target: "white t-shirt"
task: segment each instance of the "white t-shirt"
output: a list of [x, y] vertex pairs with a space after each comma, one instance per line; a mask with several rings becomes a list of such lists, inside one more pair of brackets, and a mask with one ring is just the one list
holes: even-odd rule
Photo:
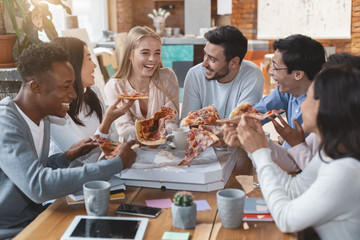
[[27, 123], [30, 129], [33, 139], [38, 157], [40, 156], [42, 145], [43, 147], [44, 131], [44, 122], [45, 121], [41, 120], [39, 125], [35, 124], [17, 105], [16, 103], [15, 105], [20, 113]]

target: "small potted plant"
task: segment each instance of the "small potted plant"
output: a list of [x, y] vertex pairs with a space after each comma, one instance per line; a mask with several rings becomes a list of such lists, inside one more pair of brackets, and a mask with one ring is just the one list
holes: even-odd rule
[[172, 205], [172, 212], [173, 224], [175, 227], [185, 229], [194, 228], [196, 224], [196, 205], [193, 201], [193, 197], [191, 193], [186, 191], [178, 191], [174, 196], [173, 202]]

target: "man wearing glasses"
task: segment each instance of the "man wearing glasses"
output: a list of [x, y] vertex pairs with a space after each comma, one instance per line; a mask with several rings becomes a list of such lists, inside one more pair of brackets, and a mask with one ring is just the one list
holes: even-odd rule
[[[325, 52], [323, 46], [318, 42], [304, 35], [296, 34], [298, 35], [292, 35], [286, 38], [275, 41], [274, 46], [275, 53], [272, 59], [272, 66], [269, 72], [271, 76], [277, 84], [276, 89], [269, 95], [261, 99], [259, 103], [255, 104], [254, 106], [259, 112], [264, 113], [270, 110], [277, 109], [285, 109], [288, 123], [292, 128], [296, 129], [296, 126], [293, 120], [294, 119], [300, 124], [302, 124], [302, 118], [300, 110], [300, 106], [305, 99], [307, 91], [317, 73], [321, 70], [322, 66], [325, 62]], [[286, 141], [282, 146], [289, 148], [291, 147]]]

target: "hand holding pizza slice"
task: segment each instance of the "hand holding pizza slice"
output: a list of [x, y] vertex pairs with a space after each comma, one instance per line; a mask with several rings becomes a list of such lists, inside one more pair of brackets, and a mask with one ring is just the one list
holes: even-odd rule
[[165, 119], [172, 119], [176, 115], [177, 111], [171, 108], [164, 106], [162, 106], [160, 110], [154, 113], [152, 118], [143, 120], [136, 120], [135, 124], [136, 134], [137, 138], [139, 142], [145, 145], [158, 145], [166, 143], [166, 132]]
[[189, 164], [192, 160], [198, 156], [208, 148], [213, 145], [213, 144], [219, 140], [217, 136], [209, 131], [197, 128], [193, 128], [188, 131], [187, 136], [187, 141], [188, 145], [187, 149], [185, 153], [185, 159], [178, 164], [178, 166], [185, 165]]
[[217, 120], [221, 119], [220, 118], [217, 110], [214, 105], [209, 105], [197, 111], [189, 112], [185, 118], [181, 121], [181, 127], [187, 126], [191, 126], [206, 125], [206, 124], [211, 125], [218, 125]]
[[116, 157], [118, 154], [118, 152], [122, 143], [105, 138], [100, 137], [99, 135], [96, 135], [92, 137], [93, 142], [95, 142], [99, 145], [103, 152], [105, 156], [105, 159], [110, 159]]
[[259, 120], [263, 120], [270, 116], [284, 112], [285, 111], [281, 109], [279, 110], [271, 110], [264, 114], [260, 113], [249, 103], [245, 103], [236, 107], [230, 114], [229, 118], [217, 120], [217, 122], [224, 123], [230, 123], [237, 124], [240, 120], [242, 114], [246, 113], [248, 117], [251, 117]]

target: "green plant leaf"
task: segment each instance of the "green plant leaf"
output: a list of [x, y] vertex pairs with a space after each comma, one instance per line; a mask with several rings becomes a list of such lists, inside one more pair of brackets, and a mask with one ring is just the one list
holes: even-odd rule
[[49, 39], [50, 40], [51, 40], [58, 37], [58, 34], [51, 20], [50, 20], [45, 17], [43, 17], [44, 30], [46, 34]]
[[65, 9], [67, 13], [71, 15], [72, 14], [71, 9], [70, 7], [69, 7], [60, 0], [45, 0], [48, 2], [55, 5], [60, 5]]
[[19, 39], [17, 39], [13, 47], [12, 53], [12, 57], [13, 56], [16, 61], [19, 55]]
[[10, 0], [10, 1], [15, 3], [16, 7], [16, 16], [21, 17], [19, 18], [23, 18], [27, 15], [28, 11], [28, 8], [29, 10], [31, 6], [30, 3], [26, 0]]
[[[29, 38], [27, 39], [32, 43], [36, 43], [40, 42], [40, 40], [38, 36], [38, 32], [37, 28], [33, 25], [32, 20], [29, 18], [31, 17], [28, 17], [24, 19], [23, 24], [23, 30], [25, 34], [24, 38], [23, 42], [25, 39], [25, 38]], [[20, 45], [22, 45], [22, 41], [21, 43], [20, 41]], [[19, 40], [21, 41], [21, 39]], [[20, 52], [21, 54], [21, 51]]]
[[19, 46], [19, 49], [18, 53], [19, 55], [28, 47], [32, 44], [33, 44], [26, 35], [23, 40]]
[[19, 28], [17, 24], [16, 17], [15, 11], [16, 12], [14, 1], [4, 0], [2, 0], [2, 1], [4, 5], [5, 9], [7, 12], [9, 16], [13, 26], [15, 32], [19, 39], [20, 35]]
[[[17, 0], [0, 0], [3, 2], [4, 6], [10, 17], [11, 22], [18, 38], [18, 43], [13, 49], [13, 55], [16, 60], [19, 54], [27, 47], [33, 43], [42, 42], [39, 38], [39, 34], [38, 30], [34, 24], [31, 17], [32, 16], [31, 12], [35, 9], [42, 14], [37, 14], [43, 22], [42, 26], [38, 24], [39, 28], [44, 30], [45, 33], [50, 40], [58, 36], [58, 35], [52, 22], [52, 15], [49, 9], [49, 4], [60, 5], [65, 9], [68, 14], [71, 14], [71, 9], [65, 4], [60, 0]], [[22, 22], [18, 26], [17, 20]]]

